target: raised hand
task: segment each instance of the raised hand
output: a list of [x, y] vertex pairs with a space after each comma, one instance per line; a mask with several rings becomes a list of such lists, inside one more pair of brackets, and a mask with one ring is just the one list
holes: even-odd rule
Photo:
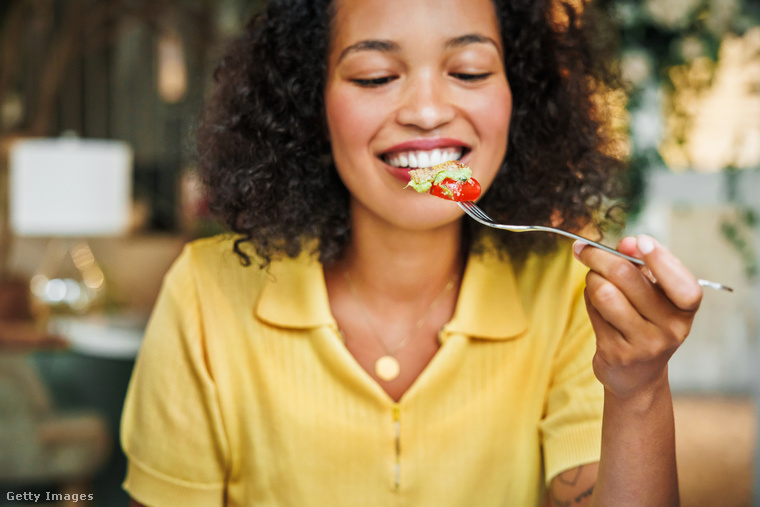
[[625, 260], [577, 241], [573, 248], [577, 258], [589, 268], [585, 293], [586, 305], [597, 339], [597, 350], [594, 360], [595, 374], [609, 392], [617, 397], [624, 398], [647, 393], [667, 380], [667, 362], [689, 333], [695, 314], [701, 303], [702, 289], [695, 278], [672, 253], [649, 236], [625, 237], [618, 245], [618, 251], [643, 260], [648, 268], [641, 268]]

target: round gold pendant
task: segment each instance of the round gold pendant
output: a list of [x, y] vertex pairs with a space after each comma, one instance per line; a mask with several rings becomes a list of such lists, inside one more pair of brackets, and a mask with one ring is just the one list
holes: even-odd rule
[[391, 356], [386, 355], [379, 358], [375, 364], [375, 372], [378, 378], [386, 382], [396, 379], [400, 372], [400, 366], [398, 360]]

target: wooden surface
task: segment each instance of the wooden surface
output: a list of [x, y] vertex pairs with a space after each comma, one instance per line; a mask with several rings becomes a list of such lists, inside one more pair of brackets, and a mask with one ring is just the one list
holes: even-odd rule
[[749, 398], [738, 397], [676, 396], [674, 403], [676, 423], [677, 454], [682, 507], [748, 507], [753, 505], [754, 462], [757, 442], [757, 416], [755, 403]]

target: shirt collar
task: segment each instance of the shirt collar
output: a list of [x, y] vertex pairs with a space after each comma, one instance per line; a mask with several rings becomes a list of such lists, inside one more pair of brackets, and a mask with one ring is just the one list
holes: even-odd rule
[[511, 263], [505, 259], [499, 259], [495, 252], [491, 251], [478, 255], [471, 255], [467, 264], [454, 316], [441, 332], [441, 342], [450, 334], [459, 333], [479, 338], [498, 340], [514, 338], [524, 334], [528, 327], [528, 321], [519, 294], [514, 271]]
[[[499, 259], [495, 253], [486, 253], [479, 255], [471, 255], [466, 267], [454, 316], [441, 332], [441, 342], [452, 334], [463, 334], [479, 338], [499, 340], [518, 337], [527, 330], [528, 323], [518, 291], [514, 270], [508, 260]], [[305, 254], [296, 259], [285, 259], [273, 261], [254, 311], [258, 319], [279, 327], [302, 329], [336, 324], [331, 312], [321, 263]]]
[[278, 327], [295, 328], [308, 328], [335, 324], [330, 308], [322, 267], [316, 259], [304, 253], [297, 259], [286, 258], [272, 262], [254, 311], [257, 318]]

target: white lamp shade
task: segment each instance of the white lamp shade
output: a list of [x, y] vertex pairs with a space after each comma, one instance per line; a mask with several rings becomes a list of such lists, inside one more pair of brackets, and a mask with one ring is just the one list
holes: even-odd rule
[[129, 226], [131, 205], [133, 153], [128, 144], [120, 141], [67, 138], [52, 139], [34, 139], [16, 142], [10, 152], [9, 194], [11, 227], [17, 235], [30, 236], [87, 236], [118, 235], [126, 232]]

